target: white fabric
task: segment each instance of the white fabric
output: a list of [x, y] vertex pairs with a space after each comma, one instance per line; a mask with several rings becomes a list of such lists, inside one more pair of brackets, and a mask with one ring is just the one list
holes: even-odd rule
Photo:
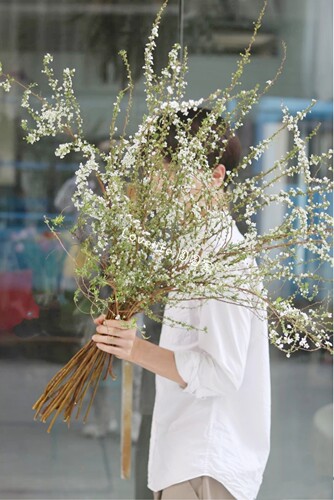
[[[250, 309], [236, 305], [213, 300], [203, 301], [190, 301], [164, 311], [167, 316], [199, 328], [208, 327], [207, 333], [177, 327], [163, 326], [160, 345], [174, 351], [177, 369], [188, 386], [183, 390], [178, 384], [160, 376], [156, 376], [156, 395], [151, 434], [148, 477], [148, 487], [156, 492], [177, 483], [201, 476], [210, 476], [220, 482], [239, 500], [250, 500], [256, 498], [269, 452], [270, 424], [270, 384], [269, 361], [266, 321]], [[233, 238], [240, 239], [240, 234], [234, 229]]]

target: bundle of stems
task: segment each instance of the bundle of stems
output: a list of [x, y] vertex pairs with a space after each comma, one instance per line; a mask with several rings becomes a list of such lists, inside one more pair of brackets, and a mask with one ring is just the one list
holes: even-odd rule
[[104, 369], [105, 368], [104, 380], [108, 374], [115, 378], [112, 369], [112, 356], [99, 350], [91, 339], [80, 349], [62, 369], [57, 372], [47, 385], [43, 393], [33, 406], [36, 411], [35, 420], [39, 419], [40, 421], [45, 422], [52, 416], [47, 432], [50, 432], [58, 416], [63, 413], [64, 422], [70, 425], [72, 413], [76, 410], [76, 420], [80, 416], [85, 396], [89, 388], [93, 388], [89, 403], [84, 416], [84, 423], [87, 419]]
[[[45, 422], [50, 418], [52, 419], [46, 432], [50, 433], [54, 424], [59, 416], [63, 413], [63, 420], [70, 427], [72, 414], [76, 411], [75, 419], [79, 419], [87, 392], [91, 389], [87, 407], [82, 421], [86, 424], [101, 378], [104, 380], [110, 375], [114, 381], [116, 377], [112, 369], [113, 356], [98, 349], [94, 341], [90, 340], [75, 354], [65, 366], [58, 371], [46, 386], [43, 393], [32, 407], [36, 411], [34, 419]], [[132, 406], [132, 367], [130, 363], [123, 361], [122, 370], [123, 387], [122, 392], [122, 420], [121, 443], [122, 452], [121, 457], [121, 474], [123, 478], [129, 478], [131, 470], [131, 428]], [[109, 309], [105, 319], [110, 319], [116, 317], [116, 312]], [[126, 314], [123, 310], [122, 317], [127, 318]]]
[[109, 374], [115, 380], [115, 376], [112, 370], [112, 355], [106, 353], [98, 349], [91, 339], [77, 352], [63, 368], [58, 371], [46, 386], [43, 393], [35, 403], [32, 408], [36, 411], [34, 419], [45, 423], [48, 419], [52, 417], [51, 421], [46, 432], [50, 433], [54, 424], [59, 416], [63, 413], [63, 419], [69, 428], [72, 415], [76, 410], [75, 420], [79, 418], [81, 413], [83, 404], [88, 390], [92, 387], [92, 390], [87, 408], [84, 415], [83, 422], [86, 423], [95, 397], [104, 368], [105, 368], [104, 381]]

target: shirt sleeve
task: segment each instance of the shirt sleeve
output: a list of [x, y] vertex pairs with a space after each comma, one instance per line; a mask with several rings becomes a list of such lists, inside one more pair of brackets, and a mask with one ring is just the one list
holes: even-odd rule
[[200, 314], [200, 329], [207, 328], [206, 332], [199, 331], [198, 349], [192, 350], [179, 350], [175, 352], [175, 360], [178, 372], [187, 384], [183, 390], [199, 398], [225, 395], [240, 388], [244, 375], [251, 332], [251, 326], [253, 313], [248, 308], [215, 300], [209, 300], [202, 304]]

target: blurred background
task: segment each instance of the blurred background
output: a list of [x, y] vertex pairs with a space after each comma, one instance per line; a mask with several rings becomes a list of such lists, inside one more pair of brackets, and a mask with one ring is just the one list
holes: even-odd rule
[[[94, 331], [90, 316], [74, 308], [73, 296], [76, 286], [71, 261], [45, 226], [44, 215], [54, 216], [64, 209], [69, 225], [77, 217], [70, 199], [74, 189], [73, 176], [80, 160], [73, 155], [61, 161], [53, 155], [57, 139], [44, 140], [31, 147], [22, 140], [20, 121], [24, 116], [18, 93], [0, 93], [0, 499], [27, 498], [119, 499], [150, 498], [146, 485], [147, 446], [154, 393], [154, 379], [138, 369], [135, 373], [133, 431], [133, 467], [131, 480], [120, 480], [119, 447], [121, 374], [116, 363], [117, 380], [104, 382], [99, 391], [88, 424], [76, 422], [69, 429], [59, 420], [50, 435], [43, 424], [34, 421], [31, 407], [52, 375], [73, 355]], [[75, 90], [81, 106], [87, 138], [102, 148], [106, 147], [113, 104], [117, 93], [125, 84], [125, 72], [117, 51], [127, 49], [136, 84], [129, 133], [135, 131], [146, 109], [142, 80], [143, 52], [149, 30], [162, 1], [152, 0], [0, 0], [0, 58], [6, 70], [26, 84], [38, 80], [44, 93], [49, 93], [40, 73], [43, 54], [53, 53], [56, 72], [67, 67], [76, 67]], [[267, 14], [254, 46], [252, 63], [245, 69], [244, 88], [273, 79], [282, 57], [281, 40], [286, 41], [288, 51], [284, 72], [276, 84], [247, 119], [240, 136], [245, 151], [278, 127], [283, 102], [294, 112], [306, 107], [313, 98], [319, 100], [302, 126], [306, 136], [320, 120], [322, 125], [316, 139], [310, 144], [310, 154], [327, 150], [332, 145], [332, 59], [332, 0], [268, 0]], [[272, 347], [272, 450], [258, 499], [332, 499], [332, 359], [325, 352], [300, 353], [289, 359]], [[168, 51], [174, 42], [179, 41], [189, 50], [188, 98], [199, 98], [228, 84], [238, 56], [248, 43], [263, 0], [170, 0], [163, 18], [155, 62], [157, 70], [165, 64]], [[252, 166], [255, 170], [268, 168], [290, 144], [284, 133], [258, 164]], [[257, 222], [261, 232], [285, 210], [280, 206], [275, 213], [268, 211]], [[78, 247], [69, 234], [63, 231], [68, 251], [74, 256]], [[159, 325], [149, 324], [152, 341], [158, 342]], [[301, 179], [293, 178], [288, 181], [297, 185]], [[323, 168], [318, 175], [328, 174]]]

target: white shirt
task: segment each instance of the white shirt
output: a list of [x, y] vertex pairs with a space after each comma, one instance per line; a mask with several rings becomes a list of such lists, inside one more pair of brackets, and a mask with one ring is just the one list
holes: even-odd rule
[[[269, 453], [270, 427], [270, 384], [269, 359], [266, 320], [249, 308], [214, 300], [202, 301], [189, 301], [167, 309], [164, 314], [200, 329], [207, 327], [207, 333], [196, 330], [187, 330], [181, 327], [163, 325], [160, 342], [161, 346], [174, 351], [177, 369], [187, 386], [184, 390], [177, 383], [156, 375], [156, 394], [151, 433], [148, 475], [148, 487], [155, 492], [177, 483], [201, 476], [209, 476], [222, 483], [237, 500], [250, 500], [256, 498]], [[234, 226], [233, 239], [241, 237]]]

